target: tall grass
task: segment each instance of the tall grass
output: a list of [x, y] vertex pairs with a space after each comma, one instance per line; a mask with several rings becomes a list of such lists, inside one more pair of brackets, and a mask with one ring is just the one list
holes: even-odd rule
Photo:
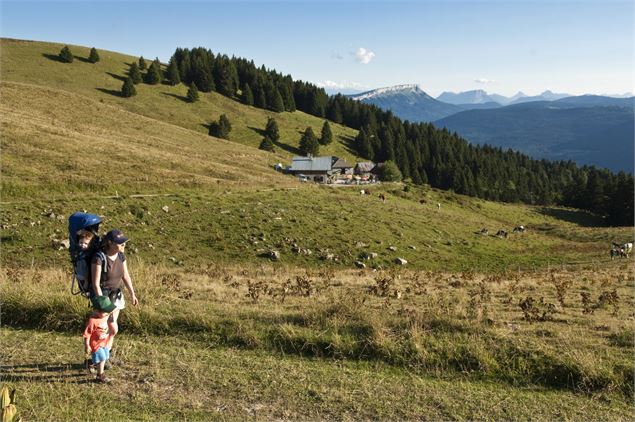
[[[598, 333], [586, 328], [582, 318], [575, 323], [578, 331], [570, 333], [567, 325], [544, 323], [540, 336], [534, 335], [535, 323], [523, 323], [520, 309], [506, 310], [507, 299], [494, 300], [488, 318], [481, 320], [470, 318], [469, 306], [479, 306], [469, 300], [469, 280], [464, 281], [468, 289], [456, 288], [450, 290], [436, 282], [438, 274], [429, 274], [427, 294], [397, 299], [389, 297], [379, 298], [367, 292], [372, 279], [351, 278], [350, 273], [336, 273], [335, 278], [345, 281], [340, 285], [328, 281], [310, 280], [316, 286], [312, 295], [304, 296], [292, 289], [282, 302], [275, 292], [284, 287], [271, 281], [273, 277], [295, 278], [291, 269], [287, 274], [263, 268], [253, 270], [216, 267], [206, 274], [191, 275], [145, 264], [139, 260], [136, 266], [137, 291], [142, 303], [138, 308], [129, 307], [121, 314], [121, 335], [177, 335], [202, 344], [258, 350], [318, 358], [378, 361], [405, 368], [416, 373], [445, 377], [461, 374], [471, 378], [495, 380], [516, 385], [540, 385], [589, 393], [619, 391], [629, 397], [633, 395], [633, 362], [620, 351], [623, 344], [605, 340], [602, 349], [597, 348]], [[88, 310], [86, 301], [69, 295], [62, 287], [67, 283], [67, 274], [58, 270], [5, 270], [1, 272], [2, 323], [8, 326], [60, 331], [80, 332]], [[255, 302], [247, 296], [247, 283], [256, 280], [266, 285], [267, 292]], [[528, 289], [555, 298], [557, 294], [546, 284], [527, 279]], [[523, 327], [516, 332], [510, 332], [506, 320]], [[576, 338], [581, 332], [594, 336], [591, 342]], [[568, 318], [579, 318], [582, 314], [580, 310], [571, 310]], [[612, 316], [604, 315], [603, 320], [620, 327]], [[503, 292], [494, 283], [491, 287], [495, 297]], [[601, 361], [595, 357], [599, 349], [606, 355]], [[615, 337], [622, 338], [621, 328], [617, 328]], [[395, 281], [395, 288], [402, 288], [401, 281]]]

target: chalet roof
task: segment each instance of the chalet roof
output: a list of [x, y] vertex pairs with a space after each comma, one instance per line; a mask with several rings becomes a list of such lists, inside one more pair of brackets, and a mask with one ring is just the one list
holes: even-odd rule
[[312, 157], [294, 156], [292, 160], [290, 171], [294, 172], [311, 171], [323, 171], [327, 172], [332, 170], [332, 156]]
[[375, 163], [371, 162], [360, 162], [355, 166], [356, 171], [364, 173], [371, 172], [374, 167], [375, 167]]
[[332, 168], [336, 168], [343, 169], [348, 168], [352, 168], [354, 167], [345, 160], [346, 159], [335, 157], [333, 157], [337, 160], [333, 163]]

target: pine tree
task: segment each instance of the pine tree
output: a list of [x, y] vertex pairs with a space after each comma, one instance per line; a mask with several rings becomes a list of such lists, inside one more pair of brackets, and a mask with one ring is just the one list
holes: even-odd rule
[[142, 71], [147, 69], [147, 66], [145, 61], [142, 55], [139, 59], [138, 64], [140, 70], [142, 70]]
[[310, 155], [315, 156], [319, 155], [319, 149], [320, 145], [313, 131], [310, 127], [307, 127], [304, 133], [301, 138], [299, 146], [301, 152], [306, 156]]
[[277, 112], [283, 112], [284, 110], [284, 103], [282, 97], [280, 93], [277, 89], [273, 88], [272, 93], [271, 101], [268, 101], [270, 107], [272, 111]]
[[265, 95], [265, 92], [261, 85], [256, 85], [255, 90], [254, 101], [254, 105], [259, 108], [266, 108], [267, 103]]
[[366, 127], [362, 127], [359, 132], [355, 139], [355, 144], [357, 152], [361, 157], [368, 159], [372, 159], [371, 154], [372, 151], [370, 141], [370, 137], [366, 131]]
[[225, 114], [222, 114], [219, 119], [219, 125], [220, 125], [223, 136], [221, 136], [225, 139], [229, 139], [229, 133], [232, 129], [231, 124], [229, 120]]
[[266, 124], [265, 131], [265, 136], [269, 138], [273, 141], [278, 141], [280, 137], [279, 134], [279, 129], [277, 123], [275, 119], [270, 117], [267, 122]]
[[222, 59], [218, 60], [216, 64], [217, 84], [217, 89], [219, 93], [232, 98], [236, 92], [236, 69], [232, 62], [224, 55]]
[[166, 73], [166, 78], [170, 85], [174, 86], [179, 84], [181, 81], [178, 68], [176, 61], [174, 57], [172, 57], [168, 66]]
[[249, 85], [249, 84], [246, 83], [242, 91], [241, 99], [244, 104], [252, 106], [254, 105], [254, 99], [253, 94]]
[[133, 82], [131, 77], [128, 77], [124, 82], [124, 83], [121, 90], [121, 96], [125, 98], [128, 98], [133, 96], [137, 94], [136, 89]]
[[332, 141], [332, 133], [328, 121], [325, 121], [322, 128], [321, 132], [321, 136], [319, 142], [322, 145], [327, 145], [331, 143]]
[[145, 76], [145, 83], [153, 85], [159, 84], [161, 82], [162, 78], [160, 67], [160, 63], [156, 60], [151, 63]]
[[129, 76], [134, 84], [139, 84], [142, 80], [142, 76], [137, 64], [133, 62], [128, 73]]
[[199, 97], [198, 90], [195, 84], [192, 82], [189, 87], [188, 89], [187, 96], [188, 102], [193, 103], [199, 100]]
[[275, 152], [275, 148], [273, 143], [271, 139], [267, 136], [265, 136], [261, 142], [259, 146], [259, 149], [271, 152]]
[[96, 63], [100, 61], [100, 58], [96, 49], [93, 46], [90, 51], [88, 60], [92, 63]]
[[219, 121], [214, 121], [210, 124], [209, 135], [212, 136], [225, 139], [229, 139], [229, 133], [231, 130], [231, 125], [228, 119], [225, 114], [220, 116]]
[[74, 59], [74, 57], [68, 46], [64, 46], [61, 50], [59, 54], [59, 57], [62, 62], [68, 63], [72, 63]]

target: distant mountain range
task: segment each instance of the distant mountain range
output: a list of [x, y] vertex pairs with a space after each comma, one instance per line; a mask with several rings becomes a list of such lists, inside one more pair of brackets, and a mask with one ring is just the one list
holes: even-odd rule
[[481, 89], [458, 93], [444, 92], [435, 99], [416, 85], [399, 85], [351, 95], [351, 98], [389, 110], [401, 118], [415, 122], [432, 122], [439, 127], [445, 127], [457, 133], [472, 143], [493, 145], [521, 151], [535, 157], [556, 160], [573, 160], [581, 164], [591, 164], [617, 171], [623, 170], [633, 173], [634, 135], [633, 123], [634, 98], [621, 95], [615, 97], [591, 95], [576, 96], [548, 91], [536, 96], [528, 96], [521, 92], [511, 97], [487, 93]]
[[383, 109], [392, 111], [398, 116], [403, 119], [413, 121], [433, 121], [466, 110], [458, 106], [440, 101], [432, 97], [420, 89], [418, 85], [398, 85], [392, 87], [382, 88], [348, 96], [351, 98], [366, 103], [373, 104]]
[[461, 135], [472, 143], [485, 144], [522, 151], [534, 157], [555, 160], [572, 160], [582, 164], [591, 164], [617, 171], [623, 170], [632, 173], [634, 169], [634, 98], [622, 99], [587, 95], [576, 97], [569, 97], [553, 101], [527, 102], [489, 110], [470, 110], [461, 112], [434, 122], [436, 126], [446, 128]]

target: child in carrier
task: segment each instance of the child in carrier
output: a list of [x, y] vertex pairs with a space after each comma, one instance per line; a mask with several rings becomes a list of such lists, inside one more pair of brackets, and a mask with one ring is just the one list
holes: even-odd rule
[[85, 340], [86, 364], [90, 372], [97, 371], [96, 382], [103, 383], [109, 383], [110, 379], [105, 376], [105, 365], [109, 358], [110, 351], [108, 345], [111, 335], [108, 328], [108, 319], [111, 313], [116, 307], [107, 296], [95, 296], [91, 301], [94, 307], [94, 311], [90, 316], [87, 321], [83, 336]]
[[[101, 222], [101, 218], [97, 215], [80, 212], [77, 212], [69, 217], [69, 250], [71, 259], [73, 266], [73, 280], [71, 286], [71, 292], [74, 294], [81, 294], [86, 297], [90, 297], [91, 283], [90, 265], [93, 255], [98, 251], [101, 245], [101, 240], [98, 234], [99, 226]], [[75, 282], [77, 282], [78, 291], [74, 291]]]

